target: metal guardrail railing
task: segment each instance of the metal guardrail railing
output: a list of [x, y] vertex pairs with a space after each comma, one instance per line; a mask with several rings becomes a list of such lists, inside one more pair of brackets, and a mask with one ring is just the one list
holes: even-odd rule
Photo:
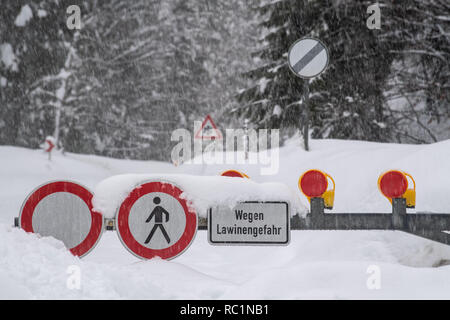
[[[431, 240], [450, 245], [450, 234], [443, 231], [450, 231], [450, 214], [437, 214], [427, 213], [407, 214], [406, 209], [406, 199], [402, 198], [398, 198], [392, 199], [392, 213], [325, 213], [324, 198], [311, 198], [311, 209], [309, 214], [304, 218], [297, 215], [291, 218], [290, 226], [291, 230], [396, 230], [405, 232]], [[207, 222], [204, 217], [199, 220], [198, 230], [207, 230]]]

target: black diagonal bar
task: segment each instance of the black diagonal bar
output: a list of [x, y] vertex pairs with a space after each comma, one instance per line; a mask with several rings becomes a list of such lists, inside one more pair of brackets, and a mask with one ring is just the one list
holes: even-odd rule
[[325, 49], [321, 43], [317, 42], [315, 46], [309, 51], [292, 67], [295, 72], [298, 73], [308, 64], [323, 50]]

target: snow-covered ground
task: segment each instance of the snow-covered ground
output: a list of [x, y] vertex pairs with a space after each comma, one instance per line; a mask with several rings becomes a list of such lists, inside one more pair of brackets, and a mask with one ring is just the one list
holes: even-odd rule
[[[141, 261], [126, 251], [114, 232], [105, 232], [98, 246], [87, 256], [81, 260], [72, 256], [59, 241], [51, 238], [42, 238], [11, 227], [14, 218], [27, 194], [41, 183], [57, 179], [68, 179], [80, 182], [92, 190], [103, 180], [114, 175], [133, 173], [150, 175], [183, 174], [215, 176], [226, 169], [232, 168], [244, 171], [257, 183], [278, 182], [286, 184], [306, 206], [307, 202], [297, 187], [298, 178], [306, 169], [319, 168], [332, 175], [336, 182], [335, 212], [387, 212], [391, 210], [388, 201], [378, 193], [376, 182], [379, 174], [388, 169], [401, 169], [410, 173], [417, 182], [417, 212], [439, 212], [450, 213], [450, 140], [430, 145], [402, 145], [333, 140], [312, 141], [312, 152], [305, 153], [295, 141], [280, 149], [280, 168], [278, 174], [271, 176], [261, 176], [258, 165], [187, 165], [176, 167], [171, 164], [152, 161], [126, 161], [93, 156], [69, 154], [55, 154], [50, 163], [42, 151], [0, 145], [0, 298], [70, 299], [74, 298], [197, 299], [293, 299], [306, 298], [347, 299], [450, 298], [450, 247], [400, 232], [384, 231], [293, 231], [290, 245], [283, 247], [226, 247], [209, 245], [205, 231], [199, 231], [191, 247], [181, 256], [171, 261], [159, 260]], [[81, 272], [81, 289], [68, 289], [67, 282], [76, 265]], [[379, 270], [380, 289], [369, 289], [366, 282], [373, 280]]]

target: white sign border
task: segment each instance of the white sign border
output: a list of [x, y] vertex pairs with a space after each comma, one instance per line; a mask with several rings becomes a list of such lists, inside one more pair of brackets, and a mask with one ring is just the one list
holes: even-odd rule
[[[323, 73], [328, 69], [330, 58], [330, 53], [328, 48], [324, 43], [324, 42], [317, 38], [308, 36], [309, 37], [304, 37], [297, 40], [290, 46], [288, 51], [287, 58], [287, 63], [289, 68], [293, 74], [300, 78], [305, 79], [312, 79], [317, 77]], [[289, 59], [291, 51], [295, 45], [301, 41], [306, 40], [310, 39], [308, 40], [314, 40], [320, 43], [325, 48], [327, 56], [327, 62], [325, 66], [322, 70], [322, 71], [315, 75], [309, 77], [303, 76], [294, 71], [294, 70], [291, 65]]]

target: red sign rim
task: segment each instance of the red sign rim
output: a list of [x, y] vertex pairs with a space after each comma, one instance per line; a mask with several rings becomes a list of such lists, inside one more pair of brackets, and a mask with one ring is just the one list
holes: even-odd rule
[[240, 172], [236, 170], [230, 169], [231, 170], [227, 170], [222, 173], [221, 176], [230, 177], [234, 177], [245, 178], [245, 176]]
[[[216, 125], [209, 114], [205, 117], [205, 118], [201, 125], [200, 129], [197, 131], [194, 137], [195, 139], [210, 140], [220, 140], [223, 138], [221, 133], [218, 129]], [[217, 135], [217, 137], [215, 136], [203, 136], [202, 133], [204, 127], [208, 121], [210, 122]]]
[[76, 256], [82, 257], [89, 253], [95, 246], [98, 242], [103, 232], [103, 218], [101, 214], [93, 210], [92, 201], [91, 202], [93, 195], [89, 190], [79, 184], [69, 181], [52, 181], [38, 187], [29, 194], [22, 205], [19, 218], [21, 228], [27, 232], [35, 233], [32, 226], [32, 219], [35, 209], [39, 202], [49, 195], [58, 192], [67, 192], [75, 195], [82, 199], [88, 207], [91, 213], [91, 227], [89, 232], [85, 239], [77, 246], [69, 249], [72, 254]]
[[44, 151], [48, 152], [51, 152], [52, 150], [55, 146], [51, 140], [45, 140], [47, 144], [48, 142], [48, 148]]
[[[302, 176], [300, 180], [300, 187], [302, 191], [306, 196], [311, 198], [314, 197], [319, 197], [323, 195], [326, 191], [328, 187], [328, 180], [324, 173], [318, 170], [313, 169], [305, 172]], [[305, 178], [308, 179], [308, 175], [311, 175], [309, 174], [321, 175], [319, 176], [324, 178], [323, 179], [324, 184], [322, 185], [320, 190], [309, 190], [305, 188], [305, 183], [310, 182], [305, 180]], [[311, 192], [313, 191], [318, 191], [316, 192]]]
[[[384, 196], [388, 198], [401, 198], [406, 191], [408, 187], [408, 180], [402, 172], [395, 170], [390, 170], [382, 175], [379, 185], [380, 189]], [[393, 179], [395, 174], [395, 178], [399, 178], [398, 182], [402, 185], [393, 185], [393, 181], [386, 182], [386, 179]], [[389, 183], [386, 187], [385, 183]]]
[[[117, 227], [117, 233], [121, 241], [130, 252], [139, 258], [144, 259], [150, 259], [155, 257], [159, 257], [163, 259], [169, 260], [183, 253], [194, 240], [197, 230], [197, 215], [194, 209], [190, 207], [185, 199], [180, 198], [183, 191], [171, 182], [155, 181], [141, 183], [132, 190], [128, 196], [122, 203], [118, 210], [116, 217]], [[171, 246], [164, 249], [150, 249], [140, 244], [133, 236], [129, 227], [128, 219], [130, 211], [135, 202], [141, 197], [152, 192], [160, 192], [168, 194], [178, 200], [184, 210], [186, 217], [186, 224], [184, 232], [178, 241]]]

